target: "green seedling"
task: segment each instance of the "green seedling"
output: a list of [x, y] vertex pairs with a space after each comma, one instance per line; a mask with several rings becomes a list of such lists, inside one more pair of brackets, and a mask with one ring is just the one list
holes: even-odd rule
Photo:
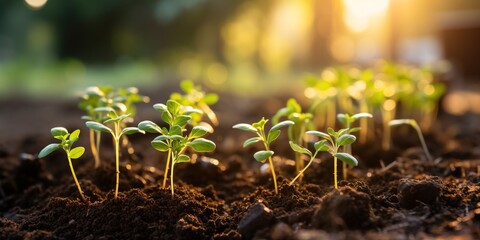
[[[123, 127], [123, 121], [128, 118], [130, 114], [118, 115], [115, 109], [111, 107], [105, 107], [103, 108], [97, 108], [96, 111], [101, 112], [106, 112], [108, 117], [103, 123], [100, 123], [92, 121], [87, 121], [86, 125], [88, 128], [96, 130], [96, 131], [110, 133], [112, 136], [114, 144], [115, 157], [116, 167], [116, 177], [115, 196], [115, 200], [118, 196], [119, 178], [120, 171], [119, 168], [120, 158], [119, 160], [120, 150], [120, 140], [122, 136], [137, 133], [145, 133], [144, 131], [139, 129], [136, 127]], [[113, 128], [110, 128], [103, 124], [113, 124]], [[123, 107], [120, 103], [116, 105], [124, 110], [124, 105]]]
[[201, 113], [199, 110], [189, 107], [182, 106], [181, 104], [173, 100], [168, 100], [166, 104], [154, 104], [154, 109], [161, 113], [161, 117], [164, 122], [168, 124], [168, 129], [164, 127], [162, 128], [153, 122], [147, 120], [139, 123], [138, 128], [146, 132], [159, 134], [161, 134], [150, 143], [157, 151], [163, 152], [167, 152], [167, 158], [162, 188], [165, 188], [170, 164], [170, 186], [172, 198], [174, 197], [174, 186], [173, 182], [174, 176], [174, 167], [176, 163], [186, 162], [190, 162], [190, 157], [184, 154], [188, 146], [196, 152], [210, 152], [216, 149], [215, 143], [202, 137], [208, 133], [209, 129], [203, 126], [194, 126], [188, 135], [187, 132], [186, 126], [191, 119], [191, 114], [196, 113]]
[[353, 143], [357, 138], [353, 135], [349, 134], [349, 129], [341, 129], [336, 132], [331, 128], [326, 129], [329, 134], [318, 131], [309, 131], [305, 133], [311, 135], [318, 137], [322, 139], [314, 144], [315, 150], [315, 154], [306, 148], [299, 146], [292, 142], [290, 144], [293, 150], [300, 153], [310, 156], [309, 162], [305, 168], [291, 181], [290, 185], [309, 167], [318, 152], [323, 151], [327, 151], [334, 159], [334, 185], [335, 189], [338, 189], [337, 176], [337, 159], [339, 159], [351, 166], [354, 167], [358, 165], [358, 160], [350, 154], [343, 152], [339, 152], [340, 147]]
[[72, 149], [72, 145], [78, 140], [80, 132], [78, 129], [74, 131], [70, 134], [66, 128], [60, 127], [56, 127], [51, 129], [51, 133], [54, 138], [60, 140], [62, 143], [53, 143], [48, 145], [39, 152], [38, 156], [40, 159], [59, 149], [63, 149], [66, 153], [72, 175], [81, 197], [83, 201], [86, 201], [83, 191], [77, 179], [72, 163], [72, 159], [77, 159], [82, 156], [85, 151], [85, 147], [76, 147]]
[[[288, 137], [290, 141], [300, 146], [304, 146], [303, 133], [308, 129], [313, 129], [312, 123], [313, 125], [312, 119], [313, 117], [311, 113], [303, 113], [301, 107], [294, 98], [292, 98], [287, 101], [286, 107], [279, 109], [276, 114], [272, 118], [272, 124], [278, 124], [281, 117], [286, 117], [290, 120], [294, 122], [294, 124], [288, 126]], [[295, 152], [296, 170], [297, 175], [304, 167], [304, 161], [301, 153]], [[301, 176], [299, 180], [301, 182]]]
[[419, 126], [415, 120], [413, 119], [397, 119], [389, 122], [389, 126], [394, 127], [394, 126], [405, 125], [403, 124], [409, 125], [413, 127], [417, 133], [424, 151], [428, 161], [433, 162], [433, 159], [428, 149], [424, 139], [423, 135]]
[[[341, 124], [342, 123], [345, 128], [350, 130], [347, 132], [350, 134], [359, 131], [363, 130], [359, 127], [352, 128], [352, 124], [356, 122], [356, 121], [360, 119], [370, 118], [374, 117], [369, 113], [358, 113], [351, 116], [348, 114], [339, 114], [338, 113], [337, 118]], [[346, 180], [348, 175], [348, 170], [346, 162], [342, 162], [343, 175], [343, 179]], [[351, 145], [352, 144], [347, 144], [343, 146], [343, 148], [345, 153], [352, 154]]]
[[214, 93], [207, 93], [202, 90], [201, 86], [196, 86], [191, 80], [185, 80], [180, 83], [180, 87], [184, 92], [184, 94], [179, 93], [175, 93], [171, 94], [170, 99], [176, 101], [184, 106], [190, 106], [197, 109], [201, 110], [201, 113], [195, 113], [191, 114], [191, 124], [194, 126], [198, 125], [201, 121], [204, 113], [214, 126], [218, 126], [219, 123], [216, 115], [210, 106], [218, 102], [218, 95]]
[[268, 159], [269, 164], [274, 183], [275, 193], [278, 194], [278, 187], [272, 157], [275, 152], [271, 150], [270, 145], [272, 142], [278, 138], [281, 132], [279, 129], [283, 127], [287, 127], [296, 124], [292, 121], [288, 120], [283, 121], [272, 126], [268, 132], [268, 134], [265, 134], [265, 125], [268, 121], [268, 119], [263, 118], [258, 122], [251, 124], [242, 123], [234, 125], [233, 128], [257, 134], [257, 137], [255, 137], [248, 139], [244, 142], [243, 147], [246, 147], [254, 143], [258, 142], [262, 142], [264, 146], [265, 150], [257, 151], [254, 155], [255, 160], [259, 162], [263, 162]]
[[[82, 116], [82, 120], [101, 122], [105, 120], [104, 113], [95, 111], [96, 108], [108, 106], [110, 104], [107, 95], [112, 91], [111, 87], [100, 87], [95, 86], [91, 87], [88, 87], [82, 97], [79, 106], [79, 108], [85, 111], [86, 115]], [[95, 168], [98, 168], [100, 165], [100, 149], [101, 133], [90, 128], [89, 133], [89, 137], [90, 147], [95, 163]]]

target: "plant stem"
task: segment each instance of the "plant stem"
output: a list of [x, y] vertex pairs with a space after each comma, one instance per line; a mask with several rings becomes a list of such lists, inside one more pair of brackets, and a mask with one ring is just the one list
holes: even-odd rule
[[97, 149], [95, 142], [95, 130], [91, 129], [89, 131], [89, 136], [91, 151], [94, 158], [95, 163], [94, 167], [97, 168], [100, 166], [100, 161]]
[[338, 189], [337, 176], [337, 159], [338, 158], [334, 157], [334, 185], [335, 189]]
[[84, 195], [80, 185], [77, 179], [73, 166], [70, 156], [69, 151], [67, 151], [67, 156], [69, 163], [70, 168], [76, 185], [81, 196], [82, 200], [86, 202], [86, 199]]
[[430, 153], [429, 152], [422, 134], [420, 127], [415, 123], [416, 124], [411, 124], [416, 131], [417, 133], [423, 148], [428, 161], [431, 162], [433, 162], [433, 159]]
[[278, 194], [278, 188], [276, 178], [276, 176], [273, 163], [272, 157], [269, 157], [269, 164], [270, 166], [273, 179], [275, 191], [276, 194]]
[[303, 175], [304, 171], [306, 171], [306, 169], [310, 166], [314, 159], [316, 155], [313, 155], [310, 159], [307, 165], [300, 171], [299, 172], [297, 175], [288, 185], [291, 186], [297, 179], [298, 178]]
[[119, 130], [119, 125], [116, 121], [115, 123], [115, 134], [114, 138], [115, 146], [116, 167], [116, 179], [115, 194], [115, 198], [116, 200], [118, 196], [119, 180], [119, 176], [120, 172], [119, 167], [119, 146], [120, 136], [118, 136]]
[[[168, 152], [166, 165], [165, 167], [164, 176], [162, 188], [165, 189], [166, 187], [167, 178], [168, 174], [169, 166], [172, 155], [172, 152], [170, 147], [169, 147]], [[171, 143], [169, 143], [169, 146], [170, 146]]]
[[174, 175], [174, 160], [173, 158], [171, 162], [171, 167], [170, 180], [171, 196], [173, 200], [174, 197], [174, 185], [173, 181], [174, 177], [173, 179]]
[[207, 114], [207, 116], [213, 124], [214, 126], [218, 126], [219, 124], [218, 120], [215, 114], [211, 108], [206, 104], [201, 102], [200, 104], [199, 102], [199, 106], [202, 111]]
[[[368, 122], [367, 118], [361, 118], [360, 121], [360, 128], [359, 137], [359, 141], [361, 144], [365, 144], [367, 140], [368, 134]], [[365, 112], [365, 113], [369, 112], [368, 110], [368, 106], [365, 100], [362, 100], [360, 103], [360, 112]]]

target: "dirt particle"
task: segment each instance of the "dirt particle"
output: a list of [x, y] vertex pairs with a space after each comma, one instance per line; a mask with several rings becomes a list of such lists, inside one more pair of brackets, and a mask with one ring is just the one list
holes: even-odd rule
[[239, 223], [237, 229], [242, 235], [244, 239], [248, 239], [252, 238], [257, 230], [267, 227], [275, 221], [275, 218], [271, 209], [270, 209], [263, 204], [258, 202], [249, 207], [249, 208]]
[[436, 204], [441, 192], [439, 181], [438, 177], [428, 177], [424, 179], [405, 179], [407, 178], [400, 179], [398, 189], [399, 199], [399, 203], [402, 208], [410, 209], [422, 203], [428, 205], [432, 205]]

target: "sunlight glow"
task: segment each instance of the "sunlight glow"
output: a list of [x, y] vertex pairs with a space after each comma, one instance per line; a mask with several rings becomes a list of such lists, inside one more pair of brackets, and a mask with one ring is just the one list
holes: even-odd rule
[[47, 2], [47, 0], [25, 0], [25, 2], [28, 6], [33, 8], [36, 9], [42, 8]]
[[372, 18], [380, 16], [386, 12], [389, 4], [389, 0], [343, 0], [345, 8], [343, 19], [348, 28], [354, 32], [364, 32], [368, 27], [369, 23], [372, 19]]

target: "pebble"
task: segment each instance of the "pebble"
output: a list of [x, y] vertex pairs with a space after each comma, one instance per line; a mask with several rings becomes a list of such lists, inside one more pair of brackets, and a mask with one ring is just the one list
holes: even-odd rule
[[244, 239], [251, 239], [254, 235], [257, 230], [270, 226], [275, 220], [272, 210], [265, 206], [263, 203], [258, 202], [249, 207], [249, 208], [239, 223], [237, 229], [238, 232], [241, 233]]

